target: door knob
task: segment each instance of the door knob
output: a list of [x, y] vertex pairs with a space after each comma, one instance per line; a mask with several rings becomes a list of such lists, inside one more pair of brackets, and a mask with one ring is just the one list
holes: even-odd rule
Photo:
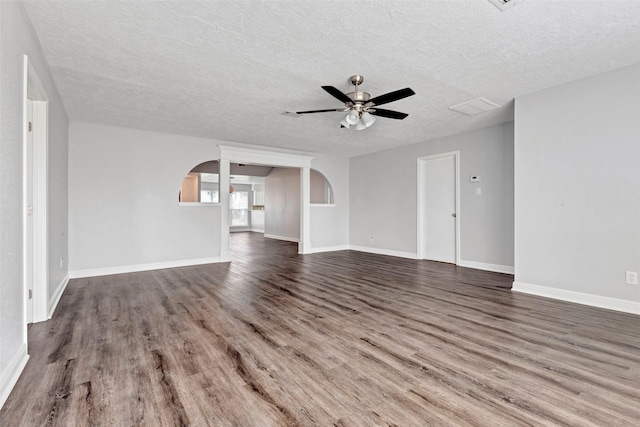
[[455, 218], [456, 217], [457, 217], [456, 213], [453, 213], [451, 216]]

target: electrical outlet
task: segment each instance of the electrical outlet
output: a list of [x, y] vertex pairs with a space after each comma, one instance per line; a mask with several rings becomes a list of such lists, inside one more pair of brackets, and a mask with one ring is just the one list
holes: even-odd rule
[[632, 285], [638, 285], [638, 272], [630, 271], [626, 271], [626, 283]]
[[63, 268], [63, 263], [64, 259], [65, 258], [61, 257], [60, 256], [59, 263], [60, 268]]
[[369, 239], [370, 242], [373, 242], [374, 238], [373, 236], [370, 236]]

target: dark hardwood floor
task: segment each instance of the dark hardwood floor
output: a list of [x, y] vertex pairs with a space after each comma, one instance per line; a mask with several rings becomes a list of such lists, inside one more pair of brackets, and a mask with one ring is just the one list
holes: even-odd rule
[[232, 235], [233, 262], [75, 280], [70, 281], [52, 320], [29, 327], [30, 361], [0, 414], [0, 426], [183, 426], [263, 426], [280, 425], [329, 426], [466, 426], [566, 425], [581, 426], [640, 426], [640, 317], [510, 292], [511, 276], [440, 264], [347, 251], [299, 256], [295, 244], [265, 239], [259, 234], [239, 233]]

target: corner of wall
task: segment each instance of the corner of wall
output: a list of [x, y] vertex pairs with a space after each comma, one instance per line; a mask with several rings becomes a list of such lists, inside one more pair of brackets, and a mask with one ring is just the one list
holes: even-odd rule
[[49, 301], [48, 308], [48, 319], [51, 319], [59, 301], [67, 286], [70, 280], [70, 276], [68, 272], [60, 282], [54, 291]]
[[539, 296], [574, 303], [611, 310], [640, 315], [640, 302], [631, 301], [622, 299], [596, 295], [556, 288], [549, 287], [514, 281], [512, 291], [527, 294]]
[[12, 359], [2, 372], [0, 372], [0, 409], [1, 409], [9, 396], [13, 388], [17, 382], [29, 358], [27, 351], [27, 346], [25, 342], [18, 350]]

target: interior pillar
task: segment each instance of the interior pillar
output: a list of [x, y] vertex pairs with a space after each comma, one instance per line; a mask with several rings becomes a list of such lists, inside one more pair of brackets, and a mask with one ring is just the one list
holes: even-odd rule
[[230, 160], [228, 159], [221, 158], [219, 162], [219, 184], [220, 218], [220, 262], [231, 262], [231, 254], [229, 228], [229, 199], [230, 177]]
[[304, 254], [311, 253], [310, 221], [310, 162], [305, 162], [304, 166], [300, 168], [301, 178], [301, 183], [300, 187], [301, 191], [301, 204], [300, 227], [300, 236], [298, 252], [300, 254]]

